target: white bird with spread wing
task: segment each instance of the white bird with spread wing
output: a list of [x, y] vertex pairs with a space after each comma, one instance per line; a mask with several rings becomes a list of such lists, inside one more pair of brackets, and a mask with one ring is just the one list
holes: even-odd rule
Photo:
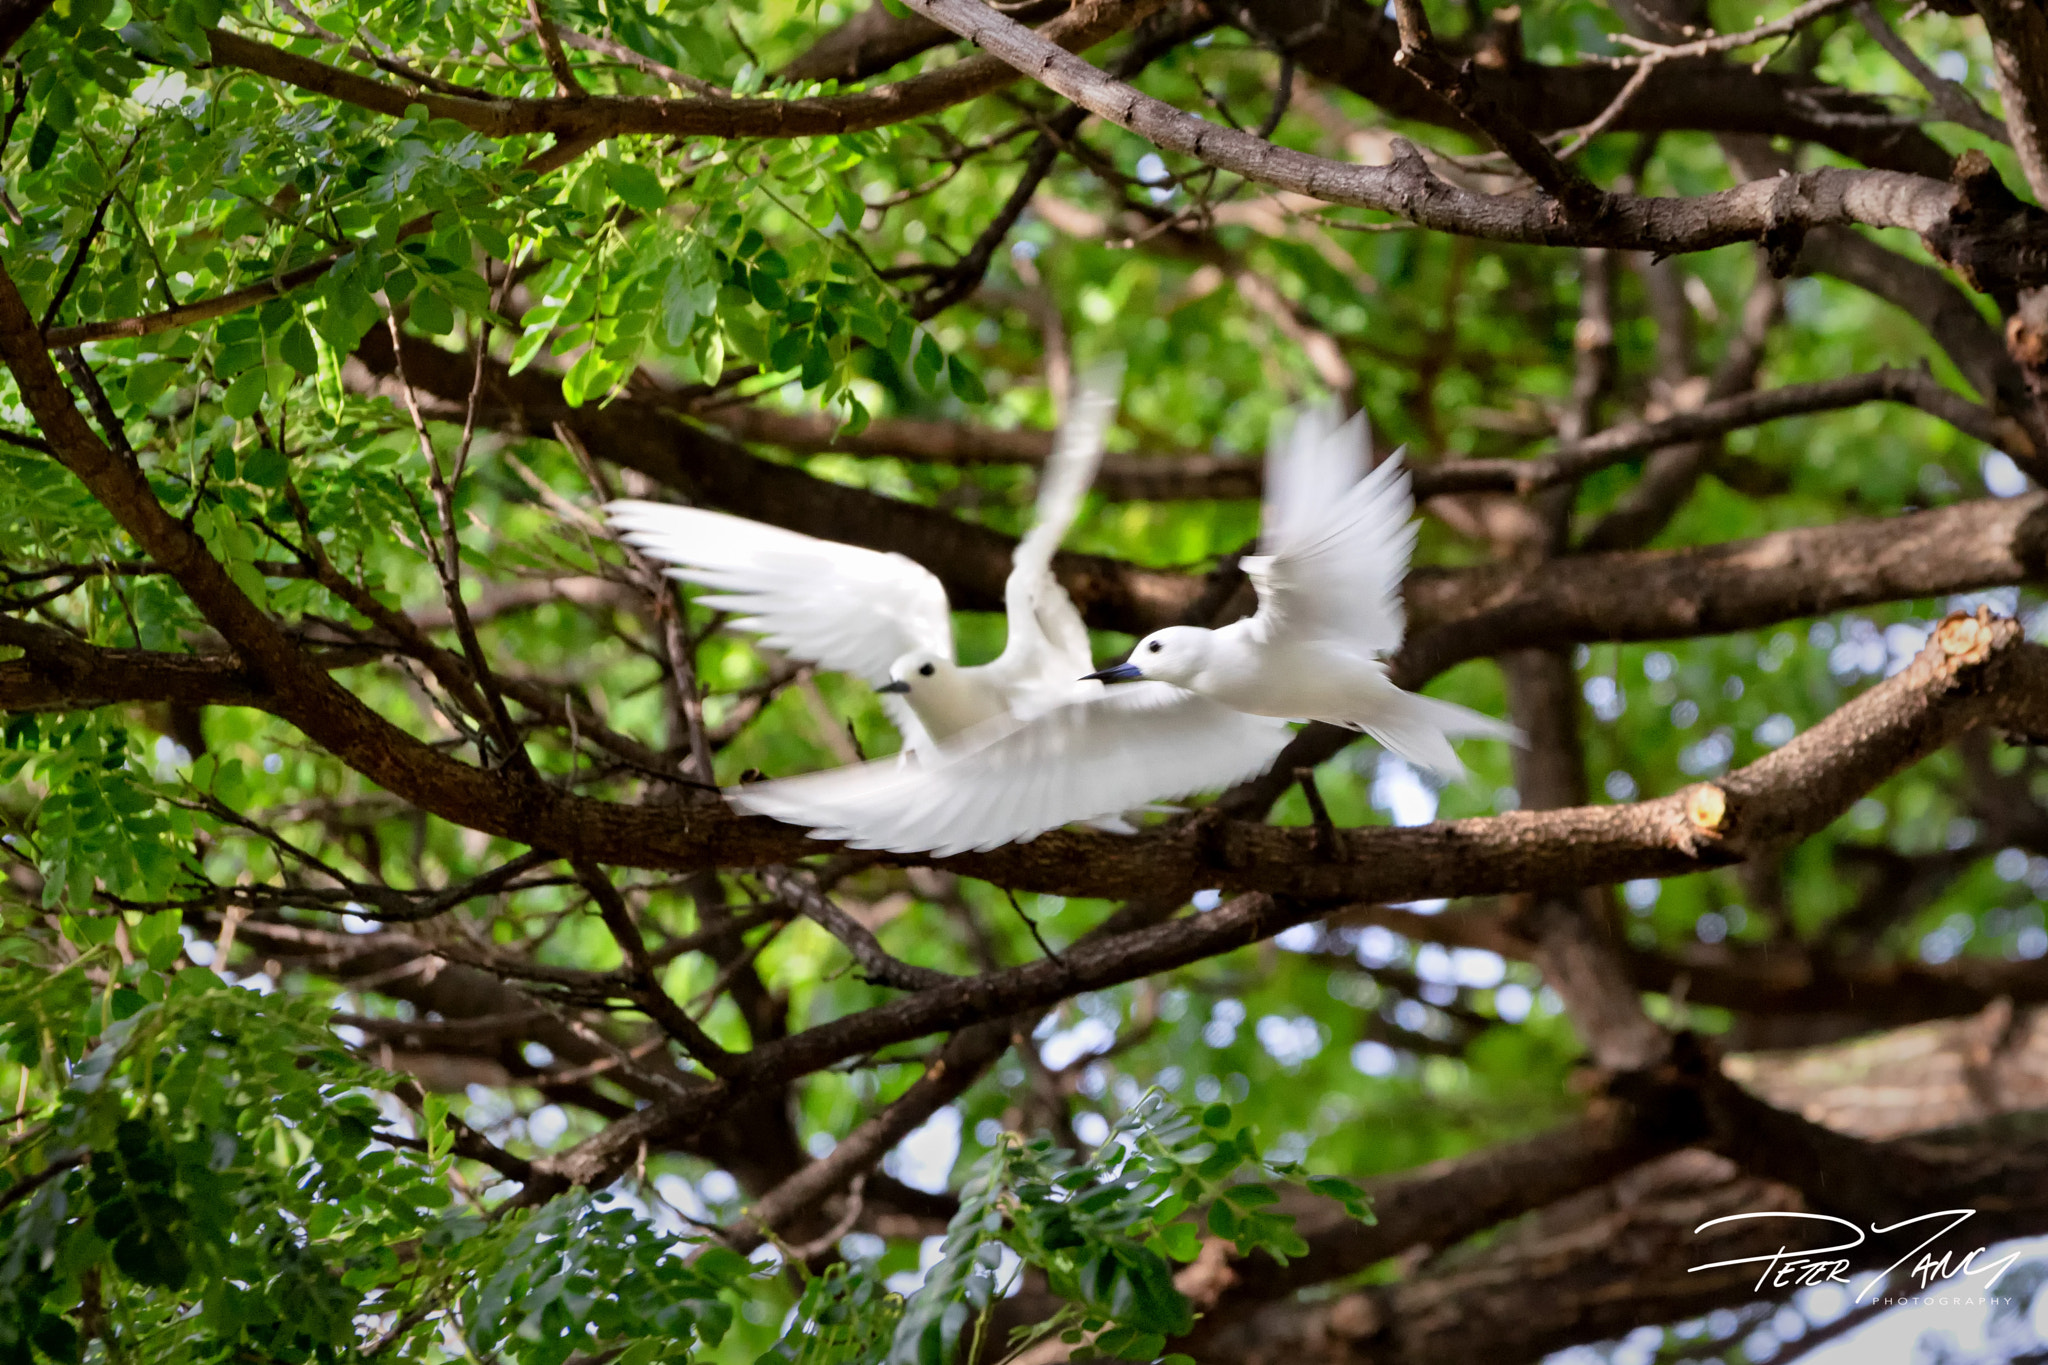
[[1265, 553], [1240, 561], [1259, 594], [1256, 614], [1216, 630], [1182, 626], [1159, 629], [1139, 642], [1125, 662], [1088, 675], [1108, 683], [1163, 680], [1243, 713], [1320, 721], [1364, 732], [1409, 762], [1451, 779], [1465, 772], [1449, 740], [1460, 736], [1522, 741], [1514, 727], [1455, 704], [1404, 691], [1388, 679], [1381, 655], [1398, 650], [1406, 627], [1401, 588], [1417, 531], [1409, 482], [1398, 452], [1370, 473], [1367, 431], [1362, 414], [1342, 423], [1333, 405], [1308, 408], [1268, 454], [1261, 548]]
[[1449, 775], [1463, 771], [1448, 741], [1454, 735], [1518, 739], [1512, 727], [1452, 704], [1403, 692], [1389, 681], [1377, 654], [1398, 648], [1405, 627], [1399, 591], [1414, 537], [1412, 496], [1397, 457], [1369, 476], [1363, 421], [1339, 426], [1333, 409], [1306, 412], [1270, 454], [1262, 556], [1242, 562], [1261, 595], [1257, 614], [1218, 631], [1176, 626], [1145, 637], [1129, 661], [1083, 679], [1123, 684], [1103, 694], [1083, 692], [1034, 716], [1013, 714], [967, 730], [916, 766], [867, 764], [731, 790], [731, 804], [861, 847], [949, 854], [1032, 838], [1050, 828], [1232, 784], [1268, 768], [1291, 735], [1288, 719], [1324, 719], [1368, 732], [1406, 759]]
[[1032, 713], [1075, 694], [1077, 676], [1091, 667], [1087, 628], [1051, 570], [1052, 559], [1093, 481], [1118, 398], [1123, 362], [1112, 358], [1085, 370], [1041, 479], [1033, 526], [1017, 546], [1004, 590], [1008, 632], [1003, 653], [987, 664], [963, 668], [956, 663], [950, 605], [944, 587], [930, 571], [902, 554], [878, 552], [707, 510], [633, 500], [608, 503], [606, 513], [626, 542], [670, 565], [670, 576], [718, 591], [698, 599], [707, 606], [744, 613], [734, 624], [798, 661], [853, 674], [875, 686], [911, 753], [1018, 710]]

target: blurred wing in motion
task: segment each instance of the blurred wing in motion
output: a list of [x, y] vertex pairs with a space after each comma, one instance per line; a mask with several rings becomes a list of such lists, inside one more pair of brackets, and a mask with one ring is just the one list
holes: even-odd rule
[[1125, 365], [1120, 355], [1093, 362], [1079, 377], [1073, 399], [1058, 432], [1052, 453], [1041, 472], [1033, 526], [1018, 543], [1005, 590], [1009, 634], [997, 669], [1021, 682], [1034, 679], [1057, 684], [1069, 683], [1092, 668], [1086, 627], [1066, 592], [1050, 571], [1054, 555], [1075, 519], [1099, 468], [1107, 433], [1115, 418]]
[[853, 847], [947, 855], [1021, 841], [1070, 822], [1106, 819], [1157, 801], [1223, 788], [1258, 774], [1272, 763], [1293, 733], [1285, 722], [1238, 712], [1166, 683], [1137, 683], [1109, 689], [1099, 696], [1054, 708], [1028, 721], [993, 721], [911, 764], [872, 763], [727, 790], [734, 808], [810, 829], [816, 837], [845, 841]]
[[716, 591], [698, 599], [709, 607], [744, 613], [733, 625], [763, 637], [767, 644], [796, 660], [854, 674], [874, 686], [888, 683], [890, 664], [917, 649], [950, 659], [955, 656], [948, 597], [936, 576], [907, 557], [843, 544], [709, 510], [623, 499], [607, 504], [606, 513], [623, 540], [668, 565], [670, 576]]
[[1269, 456], [1262, 554], [1239, 561], [1259, 593], [1255, 627], [1260, 643], [1329, 645], [1363, 655], [1390, 653], [1400, 646], [1406, 624], [1401, 588], [1416, 535], [1413, 498], [1399, 451], [1367, 475], [1367, 432], [1362, 414], [1338, 426], [1333, 408], [1319, 406], [1303, 412], [1286, 443]]
[[1345, 422], [1334, 399], [1296, 408], [1291, 421], [1275, 425], [1265, 461], [1260, 550], [1270, 555], [1299, 540], [1304, 527], [1317, 521], [1369, 471], [1368, 433], [1363, 412]]

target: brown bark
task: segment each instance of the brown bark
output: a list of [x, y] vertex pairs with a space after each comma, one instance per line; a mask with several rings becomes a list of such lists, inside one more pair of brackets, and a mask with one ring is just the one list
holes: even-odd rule
[[[1505, 242], [1596, 246], [1671, 254], [1855, 223], [1909, 228], [1920, 233], [1951, 232], [1951, 251], [1976, 250], [1977, 238], [1950, 221], [1962, 200], [1957, 186], [1899, 172], [1818, 170], [1677, 201], [1609, 194], [1597, 212], [1566, 212], [1549, 196], [1487, 196], [1460, 189], [1438, 178], [1414, 149], [1403, 143], [1389, 166], [1358, 166], [1279, 147], [1243, 131], [1221, 126], [1151, 98], [972, 0], [911, 0], [910, 7], [962, 34], [1058, 93], [1161, 147], [1265, 184], [1338, 204], [1386, 211], [1429, 229]], [[1983, 267], [2001, 270], [2021, 286], [2048, 283], [2048, 255], [2038, 257], [2030, 240], [1984, 254]]]

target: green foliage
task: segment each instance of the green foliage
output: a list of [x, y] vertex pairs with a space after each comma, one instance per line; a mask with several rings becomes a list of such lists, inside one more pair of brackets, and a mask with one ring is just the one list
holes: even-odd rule
[[114, 896], [145, 902], [164, 900], [180, 872], [180, 843], [190, 841], [193, 823], [185, 812], [161, 799], [162, 791], [129, 752], [130, 734], [104, 713], [48, 719], [24, 713], [11, 716], [0, 730], [0, 782], [34, 781], [44, 793], [27, 827], [7, 835], [17, 849], [31, 853], [43, 879], [43, 904], [89, 904], [97, 885]]
[[[457, 0], [228, 6], [220, 0], [67, 0], [30, 29], [0, 83], [1, 257], [35, 317], [61, 329], [131, 320], [81, 350], [157, 498], [364, 706], [445, 751], [476, 756], [477, 726], [417, 650], [397, 650], [365, 608], [445, 613], [433, 468], [454, 471], [450, 523], [486, 657], [576, 719], [553, 725], [514, 701], [535, 769], [565, 791], [655, 801], [685, 742], [656, 616], [581, 514], [630, 487], [607, 449], [587, 468], [551, 425], [633, 397], [649, 420], [716, 423], [738, 404], [856, 435], [877, 419], [1043, 429], [1055, 418], [1043, 302], [1055, 303], [1076, 356], [1128, 356], [1116, 457], [1256, 455], [1278, 410], [1326, 385], [1299, 336], [1312, 327], [1352, 369], [1379, 442], [1428, 460], [1534, 454], [1572, 392], [1582, 270], [1570, 253], [1339, 226], [1230, 185], [1140, 184], [1141, 139], [1090, 123], [994, 255], [981, 292], [938, 314], [921, 305], [1005, 204], [1053, 100], [1029, 84], [876, 131], [793, 139], [611, 137], [544, 171], [552, 134], [483, 137], [416, 105], [386, 116], [211, 61], [214, 26], [397, 85], [362, 49], [507, 102], [557, 93], [522, 8]], [[10, 1109], [0, 1196], [0, 1365], [71, 1364], [115, 1339], [132, 1361], [439, 1360], [917, 1362], [974, 1341], [1025, 1266], [1069, 1307], [1047, 1328], [1104, 1358], [1156, 1358], [1191, 1312], [1170, 1278], [1210, 1237], [1286, 1259], [1303, 1245], [1272, 1196], [1285, 1180], [1369, 1218], [1357, 1180], [1529, 1134], [1575, 1114], [1579, 1042], [1529, 965], [1340, 925], [1068, 1001], [959, 1099], [958, 1208], [917, 1289], [918, 1245], [902, 1236], [800, 1271], [720, 1250], [664, 1206], [719, 1223], [745, 1212], [741, 1163], [658, 1145], [611, 1189], [508, 1212], [497, 1171], [454, 1154], [452, 1116], [523, 1161], [553, 1157], [653, 1101], [604, 1047], [571, 1063], [532, 1038], [463, 1052], [444, 1076], [394, 1042], [408, 1025], [462, 1025], [425, 971], [351, 965], [348, 940], [386, 913], [343, 882], [404, 896], [469, 882], [525, 849], [418, 814], [258, 707], [146, 704], [7, 716], [0, 744], [0, 1109]], [[1679, 960], [1719, 943], [1823, 949], [1872, 885], [1876, 855], [1971, 858], [1860, 949], [1887, 960], [2040, 956], [2048, 867], [1982, 819], [1968, 785], [1986, 772], [2048, 798], [2048, 776], [2031, 755], [1998, 747], [1901, 772], [1761, 881], [1728, 869], [1619, 890], [1631, 945]], [[1953, 601], [1906, 602], [1721, 637], [1578, 650], [1585, 757], [1596, 801], [1662, 795], [1764, 756], [1880, 678]], [[1923, 413], [1877, 404], [1739, 431], [1656, 545], [1703, 545], [1984, 495], [1985, 449]], [[220, 658], [216, 632], [72, 475], [32, 448], [0, 444], [0, 613], [91, 646]], [[734, 1049], [884, 1002], [822, 929], [767, 916], [749, 876], [625, 879], [668, 992]], [[868, 688], [834, 675], [791, 686], [779, 660], [696, 601], [677, 599], [720, 782], [891, 752], [898, 739]], [[549, 3], [564, 28], [621, 43], [640, 63], [571, 52], [592, 95], [674, 96], [652, 61], [750, 98], [832, 93], [775, 77], [854, 4]], [[636, 1058], [673, 1056], [639, 1013], [573, 985], [624, 961], [600, 917], [556, 876], [537, 876], [417, 927], [454, 969], [517, 959], [521, 1010]], [[836, 885], [902, 959], [956, 973], [1031, 960], [1100, 926], [1115, 907], [863, 866]], [[1919, 362], [1968, 387], [1912, 318], [1841, 281], [1795, 278], [1761, 370], [1765, 387]], [[1035, 492], [1029, 469], [817, 451], [815, 440], [758, 459], [1014, 534]], [[1257, 534], [1253, 501], [1126, 502], [1094, 496], [1070, 547], [1202, 575]], [[1500, 746], [1470, 747], [1471, 780], [1434, 791], [1359, 745], [1316, 774], [1339, 825], [1492, 814], [1521, 802]], [[1147, 93], [1254, 125], [1273, 99], [1273, 55], [1225, 27], [1147, 67]], [[789, 1152], [824, 1150], [903, 1092], [928, 1058], [894, 1049], [792, 1084]], [[1736, 247], [1672, 261], [1702, 372], [1724, 353], [1760, 280], [1754, 252]], [[1706, 193], [1729, 177], [1711, 137], [1600, 137], [1578, 162], [1604, 184], [1637, 170], [1648, 194]], [[1621, 421], [1671, 403], [1644, 275], [1616, 271], [1616, 383], [1597, 416]], [[1773, 63], [1917, 105], [1921, 94], [1854, 22], [1830, 19]], [[1279, 144], [1350, 157], [1339, 127], [1417, 135], [1344, 90], [1319, 87], [1278, 122]], [[1546, 0], [1521, 6], [1531, 61], [1605, 52], [1611, 6]], [[463, 381], [413, 418], [379, 359], [393, 329]], [[547, 401], [532, 410], [462, 409], [478, 348]], [[1440, 517], [1422, 525], [1417, 563], [1458, 567], [1486, 557], [1485, 540]], [[1981, 95], [1989, 54], [1979, 26], [1933, 13], [1914, 31], [1968, 62]], [[1571, 514], [1589, 526], [1639, 484], [1640, 460], [1586, 479]], [[1430, 684], [1433, 693], [1500, 714], [1499, 670], [1475, 661]], [[1940, 122], [1924, 128], [1949, 151], [1979, 147], [2018, 185], [2010, 149]], [[249, 912], [309, 939], [300, 956], [233, 932]], [[994, 614], [957, 614], [970, 662], [1002, 647]], [[1725, 1015], [1656, 998], [1668, 1020], [1713, 1030]], [[1239, 270], [1271, 284], [1282, 316], [1230, 285]], [[878, 78], [911, 78], [955, 61], [944, 49]], [[1724, 31], [1779, 5], [1717, 5]], [[1449, 34], [1477, 7], [1431, 6]], [[11, 386], [0, 425], [30, 434]], [[1297, 789], [1272, 819], [1310, 821]]]
[[[951, 1359], [966, 1327], [998, 1293], [1003, 1247], [1044, 1272], [1053, 1290], [1072, 1305], [1067, 1314], [1032, 1329], [1032, 1336], [1063, 1330], [1070, 1341], [1090, 1340], [1097, 1355], [1146, 1361], [1161, 1354], [1166, 1338], [1187, 1332], [1194, 1320], [1187, 1300], [1173, 1285], [1171, 1261], [1193, 1261], [1202, 1241], [1191, 1212], [1207, 1204], [1209, 1230], [1244, 1253], [1260, 1249], [1282, 1262], [1307, 1250], [1288, 1216], [1256, 1211], [1279, 1198], [1268, 1185], [1235, 1181], [1248, 1166], [1256, 1174], [1292, 1173], [1262, 1164], [1249, 1127], [1235, 1127], [1230, 1105], [1179, 1106], [1156, 1092], [1139, 1099], [1092, 1157], [1081, 1163], [1049, 1140], [1006, 1137], [981, 1160], [964, 1186], [938, 1262], [905, 1307], [886, 1365], [933, 1365]], [[1370, 1218], [1361, 1192], [1346, 1182], [1326, 1179], [1318, 1192], [1343, 1199], [1352, 1216]]]
[[[3, 1169], [25, 1195], [0, 1212], [0, 1362], [76, 1361], [80, 1327], [116, 1333], [128, 1351], [156, 1362], [209, 1361], [250, 1355], [292, 1363], [348, 1359], [370, 1334], [394, 1359], [443, 1360], [448, 1326], [479, 1356], [542, 1365], [625, 1346], [635, 1362], [694, 1360], [732, 1331], [735, 1300], [763, 1293], [762, 1268], [716, 1244], [677, 1242], [637, 1212], [582, 1195], [515, 1212], [469, 1192], [452, 1202], [446, 1103], [426, 1104], [424, 1142], [392, 1129], [374, 1096], [396, 1084], [336, 1042], [316, 1001], [230, 989], [201, 967], [162, 974], [176, 942], [175, 920], [134, 925], [131, 937], [163, 965], [111, 973], [145, 988], [88, 989], [88, 970], [118, 965], [111, 946], [94, 946], [61, 971], [17, 961], [0, 980], [0, 1047], [12, 1065], [39, 1070], [51, 1083], [30, 1134], [14, 1144]], [[1240, 1173], [1293, 1174], [1263, 1165], [1226, 1104], [1186, 1109], [1154, 1094], [1138, 1104], [1097, 1156], [1080, 1165], [1045, 1141], [1006, 1140], [968, 1179], [940, 1261], [908, 1302], [885, 1288], [874, 1262], [841, 1263], [807, 1279], [788, 1333], [764, 1358], [792, 1362], [925, 1362], [948, 1359], [965, 1325], [995, 1302], [1000, 1246], [1045, 1271], [1101, 1354], [1146, 1359], [1191, 1322], [1187, 1301], [1172, 1286], [1170, 1260], [1191, 1260], [1200, 1242], [1188, 1213], [1205, 1201], [1241, 1251], [1257, 1247], [1283, 1258], [1304, 1249], [1287, 1218], [1258, 1210], [1277, 1198], [1269, 1186], [1236, 1182]], [[1323, 1178], [1310, 1187], [1369, 1217], [1355, 1186]]]
[[371, 1338], [388, 1340], [394, 1359], [441, 1359], [440, 1331], [420, 1328], [424, 1308], [448, 1311], [471, 1350], [506, 1360], [558, 1365], [575, 1350], [653, 1342], [640, 1360], [682, 1359], [724, 1337], [734, 1313], [725, 1299], [755, 1268], [716, 1247], [689, 1259], [636, 1215], [569, 1198], [520, 1214], [450, 1203], [449, 1156], [393, 1148], [374, 1095], [394, 1084], [335, 1042], [314, 1002], [226, 988], [212, 972], [189, 967], [171, 977], [167, 993], [107, 1025], [111, 1001], [84, 989], [84, 964], [112, 956], [102, 948], [61, 973], [10, 967], [0, 1005], [6, 1051], [16, 1064], [59, 1070], [67, 1080], [6, 1163], [13, 1180], [72, 1165], [1, 1215], [0, 1360], [75, 1360], [80, 1298], [97, 1302], [128, 1351], [157, 1362], [208, 1361], [245, 1357], [297, 1362], [344, 1360]]

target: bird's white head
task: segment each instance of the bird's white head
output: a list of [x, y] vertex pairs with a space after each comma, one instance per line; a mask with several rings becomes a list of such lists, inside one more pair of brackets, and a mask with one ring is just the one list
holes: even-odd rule
[[1147, 680], [1161, 681], [1186, 687], [1192, 685], [1209, 663], [1214, 633], [1201, 627], [1174, 626], [1161, 629], [1143, 638], [1123, 663], [1089, 674], [1087, 678], [1113, 683]]
[[1001, 699], [988, 685], [950, 659], [927, 651], [913, 651], [898, 658], [890, 667], [890, 682], [876, 689], [882, 693], [902, 696], [934, 739], [945, 739], [1004, 710]]
[[889, 668], [890, 682], [877, 689], [885, 693], [917, 697], [920, 692], [936, 692], [944, 689], [958, 669], [953, 661], [927, 651], [912, 651], [898, 658]]

